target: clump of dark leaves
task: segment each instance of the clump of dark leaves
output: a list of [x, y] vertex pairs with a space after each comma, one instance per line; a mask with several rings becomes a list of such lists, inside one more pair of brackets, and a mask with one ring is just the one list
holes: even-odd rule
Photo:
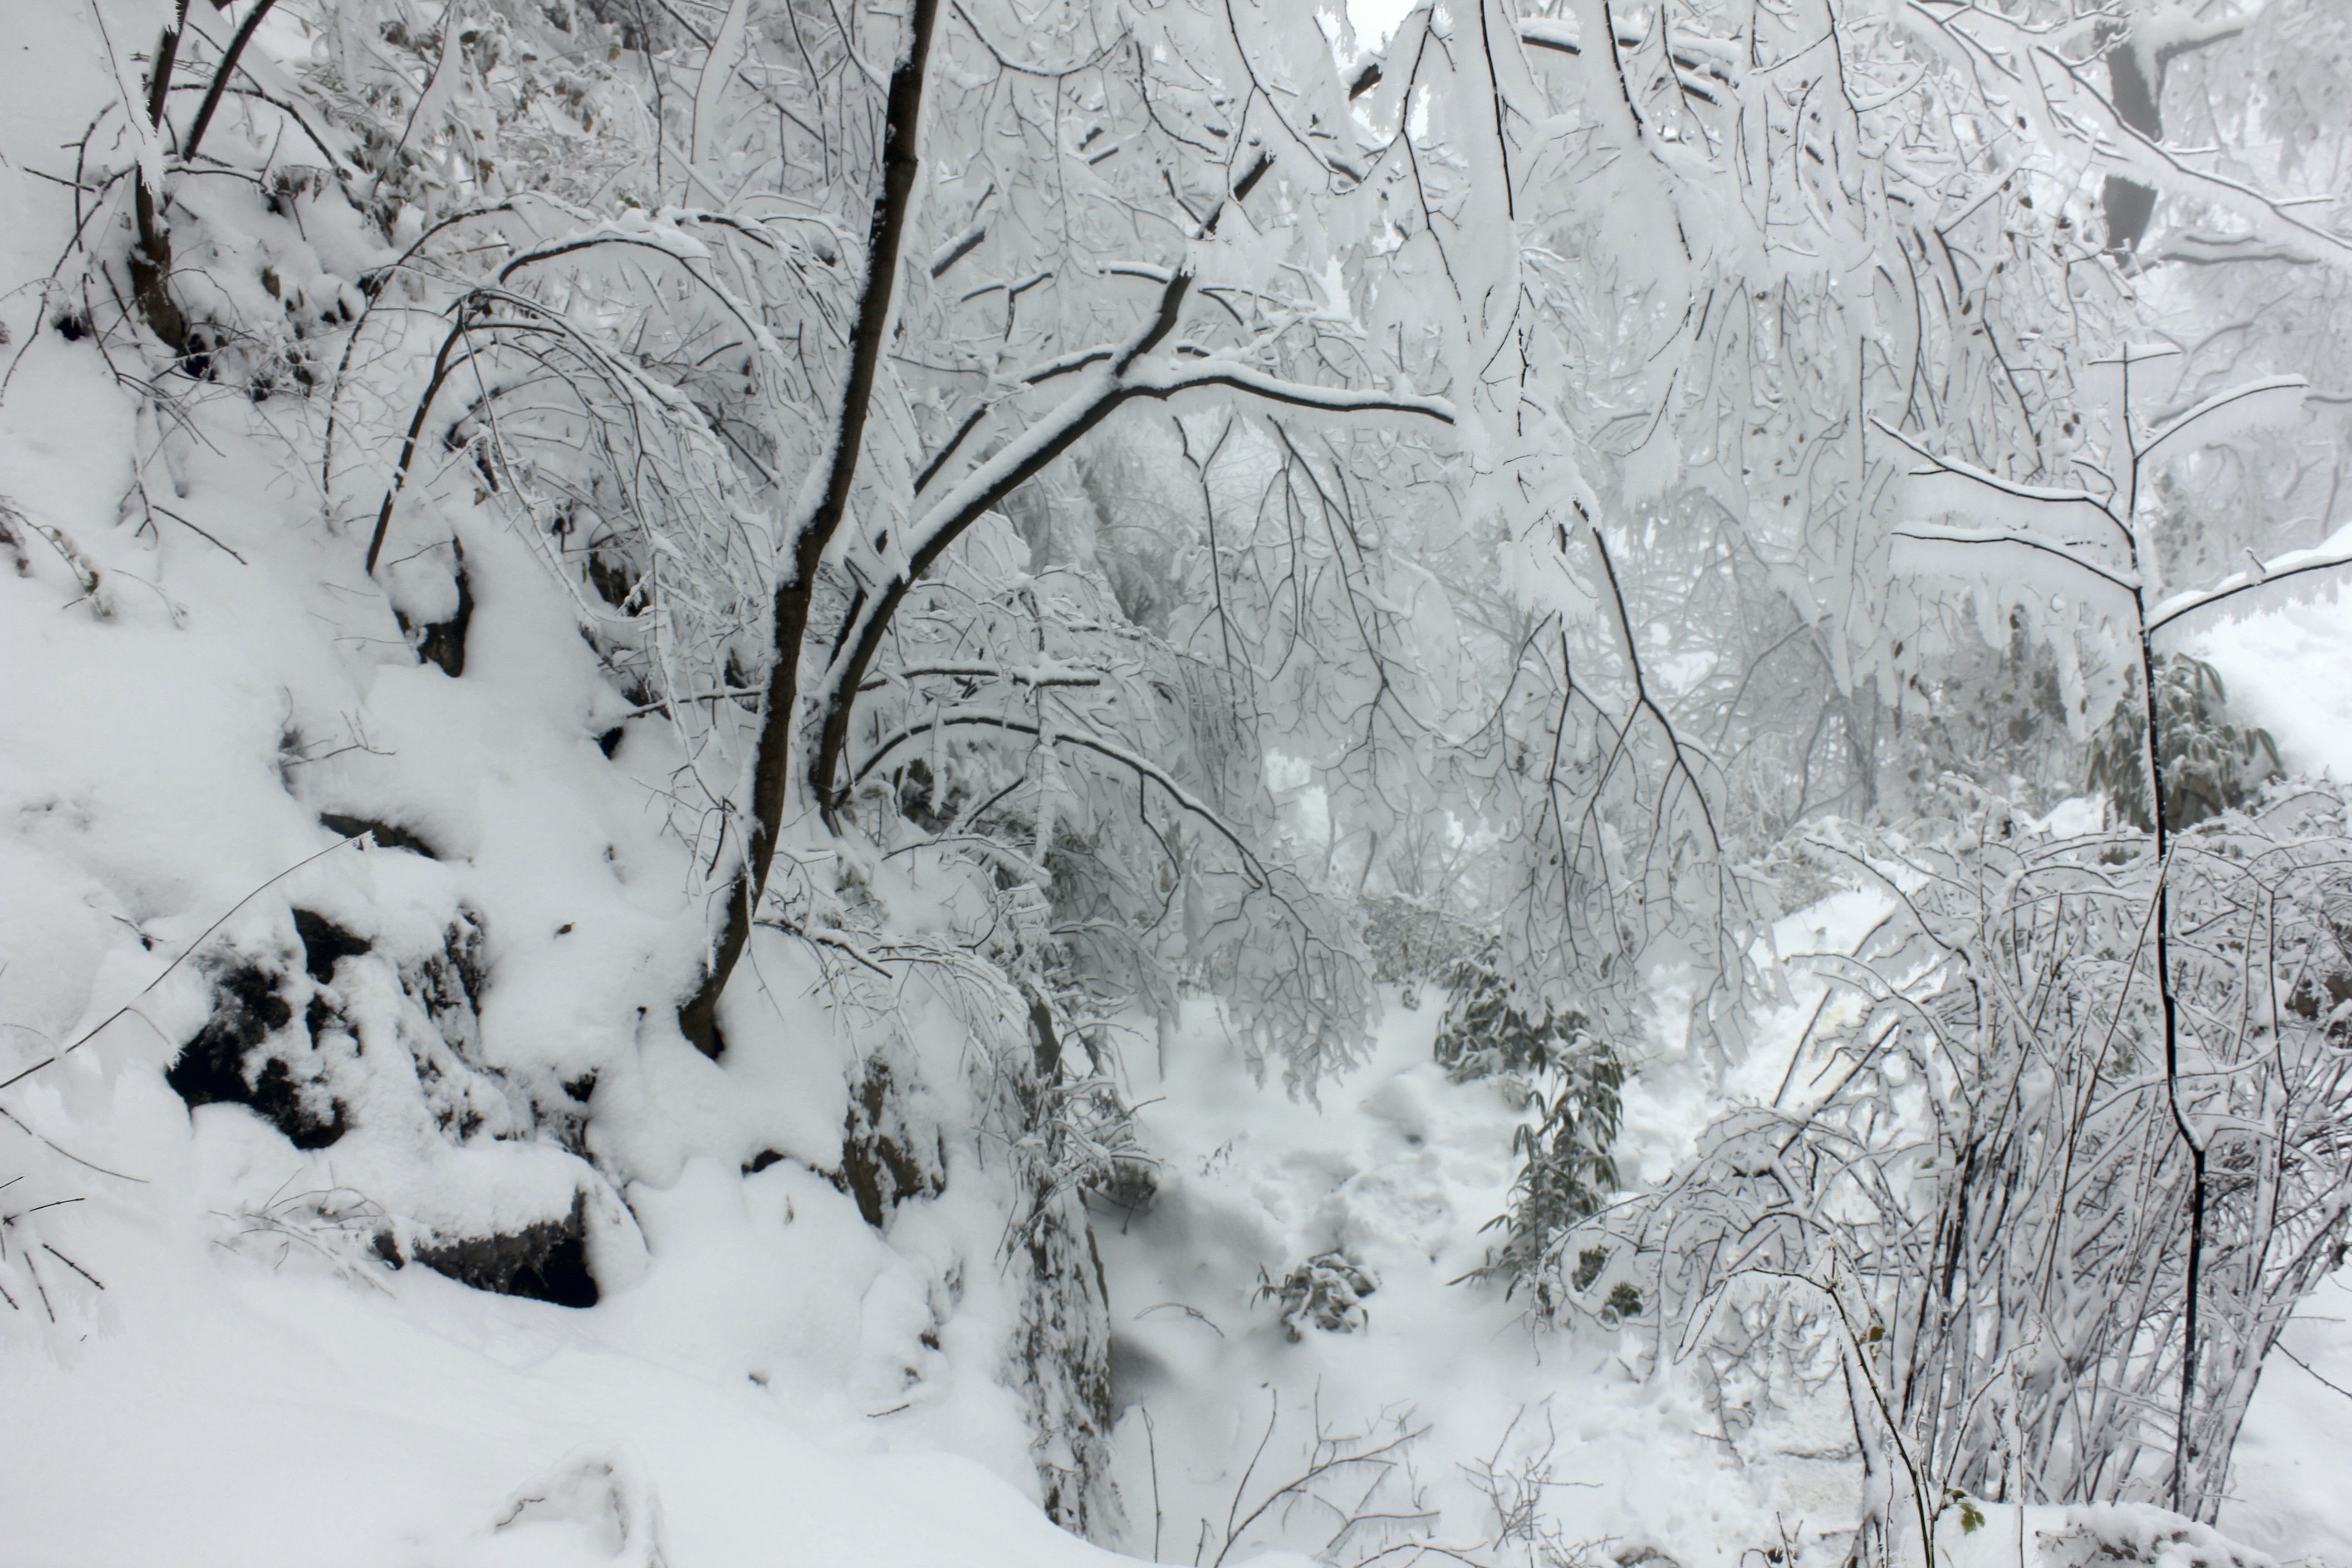
[[1508, 1210], [1486, 1227], [1505, 1233], [1475, 1276], [1500, 1279], [1511, 1289], [1536, 1274], [1559, 1235], [1595, 1214], [1620, 1181], [1611, 1151], [1619, 1131], [1624, 1068], [1613, 1046], [1591, 1031], [1589, 1018], [1575, 1010], [1557, 1010], [1540, 999], [1517, 997], [1488, 952], [1455, 964], [1446, 977], [1452, 994], [1435, 1040], [1435, 1057], [1456, 1082], [1489, 1078], [1505, 1079], [1539, 1116], [1517, 1128], [1513, 1149], [1522, 1163]]
[[1369, 1317], [1360, 1301], [1377, 1289], [1377, 1279], [1339, 1249], [1332, 1249], [1293, 1267], [1278, 1283], [1260, 1269], [1260, 1286], [1255, 1299], [1277, 1300], [1288, 1340], [1297, 1342], [1307, 1327], [1335, 1332], [1351, 1332], [1364, 1326]]
[[[2234, 724], [2227, 717], [2226, 692], [2219, 673], [2210, 666], [2183, 654], [2173, 654], [2159, 668], [2157, 681], [2158, 728], [2168, 831], [2177, 831], [2246, 805], [2281, 768], [2276, 746], [2267, 730]], [[2137, 689], [2127, 690], [2089, 747], [2088, 784], [2110, 802], [2117, 817], [2147, 832], [2152, 826], [2147, 789], [2147, 715]]]

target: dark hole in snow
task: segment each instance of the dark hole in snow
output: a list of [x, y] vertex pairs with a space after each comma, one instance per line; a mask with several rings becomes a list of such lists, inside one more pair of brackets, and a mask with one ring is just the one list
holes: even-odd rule
[[605, 603], [616, 608], [625, 606], [636, 589], [637, 582], [625, 561], [598, 551], [591, 553], [588, 563], [588, 574], [592, 586]]
[[588, 1101], [594, 1091], [598, 1079], [598, 1073], [593, 1069], [577, 1078], [563, 1082], [562, 1087], [567, 1096], [575, 1100], [584, 1103]]
[[412, 624], [405, 614], [395, 608], [395, 617], [404, 632], [414, 636], [419, 662], [436, 664], [453, 679], [463, 675], [466, 658], [466, 638], [475, 603], [470, 591], [469, 574], [461, 563], [454, 575], [457, 600], [456, 610], [448, 620], [418, 626]]
[[324, 984], [331, 981], [335, 965], [341, 958], [364, 954], [372, 951], [372, 943], [313, 911], [299, 909], [293, 910], [294, 923], [304, 952], [306, 969], [313, 979]]
[[440, 853], [425, 839], [411, 830], [398, 825], [364, 817], [333, 813], [321, 813], [319, 820], [323, 826], [346, 837], [356, 837], [362, 833], [373, 832], [377, 845], [382, 847], [406, 850], [434, 860], [444, 858]]
[[585, 1194], [576, 1194], [569, 1215], [539, 1222], [514, 1232], [414, 1245], [404, 1260], [390, 1233], [378, 1235], [377, 1253], [396, 1267], [405, 1260], [416, 1261], [469, 1288], [581, 1309], [595, 1306], [600, 1293], [587, 1263], [584, 1218]]
[[78, 312], [64, 311], [53, 320], [52, 325], [60, 337], [69, 342], [78, 342], [89, 334], [91, 329], [89, 316]]
[[596, 742], [604, 757], [610, 759], [614, 756], [625, 735], [624, 726], [616, 725], [598, 736]]
[[786, 1158], [783, 1154], [772, 1148], [759, 1152], [742, 1167], [744, 1173], [756, 1174]]
[[241, 1073], [245, 1054], [292, 1020], [292, 1007], [277, 991], [277, 977], [255, 965], [241, 965], [219, 976], [215, 983], [215, 1014], [184, 1048], [166, 1074], [167, 1081], [190, 1108], [211, 1102], [249, 1103], [253, 1092]]
[[[347, 1107], [318, 1087], [298, 1079], [285, 1051], [269, 1053], [250, 1080], [246, 1074], [249, 1056], [293, 1020], [293, 1006], [279, 991], [284, 977], [250, 963], [229, 970], [215, 981], [215, 1013], [166, 1072], [167, 1082], [191, 1109], [214, 1102], [245, 1105], [277, 1127], [298, 1149], [315, 1150], [333, 1145], [350, 1127]], [[316, 998], [306, 1011], [306, 1032], [312, 1034], [334, 1015], [331, 1006], [322, 1013]]]
[[1148, 1400], [1171, 1384], [1171, 1373], [1162, 1359], [1134, 1341], [1114, 1333], [1109, 1342], [1108, 1370], [1113, 1412], [1122, 1412], [1139, 1402]]

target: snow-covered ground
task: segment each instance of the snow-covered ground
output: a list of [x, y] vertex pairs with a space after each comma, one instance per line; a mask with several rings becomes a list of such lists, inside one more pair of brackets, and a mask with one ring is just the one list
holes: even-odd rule
[[[1097, 1220], [1111, 1289], [1123, 1414], [1118, 1473], [1131, 1523], [1129, 1549], [1170, 1562], [1235, 1561], [1269, 1545], [1357, 1561], [1393, 1540], [1425, 1535], [1414, 1515], [1444, 1509], [1457, 1550], [1479, 1547], [1496, 1478], [1542, 1500], [1547, 1529], [1584, 1561], [1662, 1552], [1684, 1563], [1731, 1563], [1744, 1548], [1775, 1544], [1774, 1509], [1829, 1524], [1838, 1503], [1779, 1477], [1743, 1473], [1743, 1458], [1713, 1436], [1717, 1419], [1679, 1377], [1649, 1378], [1640, 1332], [1536, 1333], [1497, 1288], [1455, 1281], [1482, 1263], [1517, 1169], [1511, 1136], [1520, 1116], [1495, 1081], [1454, 1084], [1430, 1057], [1443, 995], [1390, 1012], [1369, 1063], [1307, 1104], [1251, 1080], [1210, 1029], [1190, 1029], [1170, 1043], [1165, 1079], [1139, 1074], [1149, 1143], [1164, 1161], [1157, 1197], [1147, 1215]], [[1360, 1331], [1287, 1335], [1261, 1287], [1302, 1262], [1339, 1250], [1375, 1280]], [[1361, 1452], [1414, 1433], [1422, 1435], [1374, 1465], [1349, 1466], [1285, 1496], [1319, 1461]]]
[[2184, 639], [2189, 648], [2215, 666], [2225, 679], [2233, 711], [2273, 732], [2288, 771], [2352, 778], [2352, 599], [2325, 592], [2238, 618], [2221, 619]]
[[[838, 1160], [851, 1072], [870, 1044], [819, 1001], [807, 954], [763, 932], [722, 1068], [638, 1020], [673, 1004], [692, 963], [675, 843], [654, 805], [677, 762], [656, 726], [625, 719], [527, 546], [488, 510], [439, 519], [462, 545], [472, 607], [464, 678], [425, 665], [362, 566], [351, 494], [340, 512], [310, 486], [313, 412], [229, 394], [159, 416], [88, 342], [44, 333], [0, 404], [0, 1565], [10, 1568], [625, 1563], [1082, 1568], [1118, 1560], [1046, 1523], [1003, 1348], [1015, 1310], [996, 1274], [1004, 1217], [957, 1184], [903, 1207], [884, 1234], [820, 1171]], [[1512, 1179], [1516, 1111], [1492, 1084], [1454, 1084], [1429, 1060], [1438, 998], [1382, 1019], [1372, 1058], [1311, 1103], [1255, 1080], [1208, 1008], [1128, 1047], [1125, 1083], [1159, 1166], [1157, 1194], [1132, 1214], [1096, 1214], [1113, 1329], [1121, 1546], [1139, 1556], [1209, 1566], [1328, 1551], [1348, 1562], [1415, 1537], [1433, 1548], [1493, 1547], [1533, 1499], [1540, 1523], [1505, 1545], [1563, 1562], [1758, 1568], [1785, 1540], [1852, 1521], [1850, 1439], [1835, 1409], [1733, 1440], [1677, 1370], [1653, 1368], [1636, 1328], [1536, 1334], [1519, 1302], [1458, 1282], [1483, 1257]], [[2242, 1446], [2233, 1533], [2284, 1558], [2352, 1568], [2352, 1292], [2340, 1279], [2306, 1308], [2267, 1372]], [[348, 1136], [299, 1150], [248, 1110], [219, 1102], [190, 1111], [163, 1077], [215, 1004], [211, 954], [278, 962], [330, 1014], [356, 1104]], [[2276, 734], [2290, 763], [2352, 774], [2352, 610], [2283, 609], [2200, 634], [2244, 711]], [[423, 1267], [392, 1267], [378, 1231], [476, 1235], [559, 1217], [575, 1193], [602, 1299], [583, 1310], [468, 1289]], [[462, 916], [494, 978], [470, 1026], [499, 1072], [421, 1087], [397, 1050], [404, 968], [432, 962]], [[1655, 1175], [1727, 1094], [1769, 1095], [1809, 996], [1769, 1022], [1751, 1060], [1716, 1085], [1699, 1063], [1650, 1061], [1628, 1089], [1623, 1169]], [[17, 5], [0, 37], [0, 134], [28, 148], [71, 133], [35, 111], [92, 96], [100, 67], [48, 8]], [[1376, 1281], [1357, 1330], [1293, 1339], [1261, 1287], [1331, 1250]], [[0, 282], [43, 276], [71, 194], [0, 166]], [[412, 621], [456, 615], [460, 558], [417, 549], [392, 569]], [[580, 1146], [499, 1137], [506, 1094], [591, 1107]], [[1784, 928], [1784, 949], [1835, 941], [1866, 915], [1855, 894]], [[292, 922], [296, 908], [359, 931], [371, 950], [323, 963]], [[364, 258], [314, 235], [303, 279], [334, 298]], [[415, 1113], [430, 1091], [492, 1121], [456, 1146]], [[395, 826], [424, 848], [341, 847], [321, 816]], [[12, 342], [51, 304], [20, 289], [0, 305]]]

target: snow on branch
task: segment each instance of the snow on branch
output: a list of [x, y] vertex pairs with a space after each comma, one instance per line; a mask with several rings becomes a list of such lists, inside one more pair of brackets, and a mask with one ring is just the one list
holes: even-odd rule
[[2309, 381], [2300, 374], [2283, 374], [2263, 378], [2216, 394], [2161, 426], [2139, 447], [2137, 456], [2144, 460], [2172, 437], [2204, 420], [2214, 419], [2213, 426], [2202, 434], [2205, 440], [2214, 441], [2252, 426], [2278, 423], [2288, 414], [2299, 412]]
[[[1674, 38], [1669, 52], [1680, 85], [1685, 92], [1711, 105], [1717, 103], [1717, 93], [1737, 85], [1728, 69], [1733, 55], [1718, 58], [1703, 46], [1715, 42], [1681, 34]], [[1519, 40], [1528, 47], [1580, 58], [1583, 51], [1580, 28], [1574, 17], [1546, 18], [1528, 17], [1517, 22]], [[1647, 31], [1619, 27], [1614, 39], [1620, 50], [1632, 50], [1646, 42]]]
[[1141, 361], [1122, 378], [1122, 395], [1165, 398], [1195, 387], [1219, 386], [1247, 393], [1265, 401], [1328, 413], [1400, 413], [1418, 415], [1448, 425], [1455, 424], [1456, 413], [1451, 399], [1412, 393], [1337, 387], [1278, 378], [1243, 362], [1222, 356], [1180, 361], [1162, 355]]
[[[1966, 487], [1935, 488], [1923, 492], [1950, 510], [1985, 513], [2003, 521], [2024, 516], [2049, 516], [2051, 512], [2021, 509], [2087, 508], [2115, 526], [2126, 542], [2130, 538], [2128, 527], [2104, 498], [2080, 489], [2036, 486], [2011, 479], [1937, 454], [1906, 433], [1874, 416], [1871, 424], [1931, 466], [1911, 471], [1915, 481], [1948, 477], [1976, 488], [1973, 502], [1958, 498], [1971, 494]], [[1915, 495], [1922, 494], [1922, 488], [1915, 484]]]
[[1080, 383], [1064, 400], [951, 485], [904, 531], [902, 561], [887, 584], [864, 604], [815, 695], [827, 708], [813, 776], [826, 795], [845, 752], [850, 711], [884, 635], [909, 588], [966, 530], [1126, 402], [1139, 397], [1164, 399], [1198, 388], [1226, 387], [1271, 402], [1337, 414], [1409, 413], [1452, 425], [1456, 415], [1450, 400], [1403, 391], [1366, 390], [1285, 380], [1234, 358], [1214, 355], [1191, 360], [1154, 353], [1177, 326], [1194, 279], [1191, 268], [1181, 266], [1168, 276], [1157, 308], [1127, 340], [1055, 360], [1053, 366], [1085, 366]]
[[909, 725], [883, 741], [854, 772], [852, 784], [864, 781], [896, 748], [937, 728], [970, 725], [992, 727], [1091, 751], [1132, 770], [1140, 777], [1160, 786], [1180, 808], [1202, 819], [1234, 847], [1251, 880], [1261, 885], [1266, 881], [1265, 868], [1237, 830], [1158, 765], [1123, 747], [1057, 727], [1043, 731], [1037, 724], [994, 714], [950, 714]]
[[[1893, 531], [1895, 537], [1926, 545], [2007, 546], [2053, 557], [2128, 593], [2139, 587], [2138, 574], [2133, 572], [2104, 566], [2059, 543], [2013, 531], [1999, 529], [1974, 529], [1923, 523], [1916, 523]], [[1937, 564], [1942, 552], [1928, 550], [1904, 552], [1910, 559], [1904, 563], [1914, 569]]]
[[860, 690], [872, 690], [884, 686], [929, 677], [981, 680], [1003, 680], [1040, 688], [1061, 687], [1074, 688], [1100, 686], [1103, 678], [1098, 672], [1051, 662], [1043, 662], [1032, 669], [982, 662], [970, 661], [929, 664], [898, 669], [862, 681]]
[[2097, 106], [2112, 134], [2108, 145], [2119, 144], [2126, 155], [2121, 161], [2132, 174], [2245, 212], [2263, 226], [2288, 231], [2340, 262], [2352, 262], [2352, 241], [2294, 216], [2282, 202], [2238, 181], [2193, 168], [2146, 133], [2126, 122], [2111, 101], [2084, 75], [2082, 68], [2044, 44], [2034, 52], [2057, 65], [2089, 100]]
[[2320, 546], [2291, 552], [2257, 565], [2253, 571], [2235, 574], [2209, 588], [2174, 595], [2157, 605], [2150, 614], [2147, 628], [2152, 632], [2179, 618], [2268, 584], [2300, 575], [2352, 565], [2352, 524], [2347, 524]]

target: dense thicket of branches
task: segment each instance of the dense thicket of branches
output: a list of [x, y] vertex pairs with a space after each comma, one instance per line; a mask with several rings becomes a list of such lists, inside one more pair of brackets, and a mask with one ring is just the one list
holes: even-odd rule
[[[2054, 795], [2128, 690], [2159, 800], [2166, 748], [2157, 639], [2252, 549], [2258, 578], [2323, 571], [2344, 468], [2335, 321], [2343, 288], [2341, 19], [2317, 0], [2204, 7], [1934, 1], [1413, 5], [1379, 46], [1307, 5], [911, 0], [898, 11], [805, 0], [249, 0], [220, 16], [128, 0], [96, 12], [123, 89], [76, 150], [81, 234], [49, 284], [58, 330], [92, 333], [160, 413], [211, 395], [293, 401], [320, 519], [404, 614], [463, 581], [462, 526], [511, 526], [538, 550], [665, 773], [671, 829], [692, 848], [699, 981], [677, 1002], [686, 1037], [719, 1056], [738, 963], [764, 925], [879, 972], [928, 965], [1034, 1038], [1004, 1113], [1057, 1152], [1030, 1176], [1040, 1214], [1121, 1145], [1102, 1021], [1208, 990], [1254, 1051], [1305, 1087], [1356, 1053], [1375, 994], [1360, 907], [1411, 908], [1485, 955], [1497, 1005], [1733, 1058], [1779, 982], [1764, 937], [1801, 824], [1935, 810], [1991, 788]], [[1873, 847], [1903, 910], [1854, 961], [1868, 1006], [1819, 1037], [1856, 1050], [1834, 1089], [1719, 1128], [1672, 1200], [1560, 1222], [1512, 1243], [1532, 1271], [1592, 1223], [1637, 1243], [1685, 1325], [1763, 1311], [1723, 1282], [1790, 1278], [1892, 1328], [1853, 1364], [1887, 1391], [1898, 1448], [1937, 1485], [2210, 1502], [2261, 1353], [2342, 1216], [2333, 1026], [2293, 1002], [2323, 963], [2338, 824], [2284, 804], [2200, 836], [2039, 847]], [[2212, 418], [2247, 378], [2283, 393], [2293, 373], [2333, 426]], [[887, 865], [936, 900], [940, 928], [909, 941], [872, 890]], [[1624, 1285], [1578, 1249], [1549, 1300]]]
[[[1786, 1071], [1778, 1099], [1719, 1123], [1677, 1183], [1559, 1242], [1559, 1271], [1594, 1244], [1654, 1257], [1670, 1329], [1687, 1351], [1751, 1366], [1818, 1352], [1825, 1302], [1843, 1296], [1886, 1413], [1856, 1417], [1883, 1438], [1879, 1461], [1927, 1489], [2022, 1502], [2155, 1499], [2210, 1520], [2226, 1490], [2229, 1455], [2263, 1359], [2294, 1302], [2343, 1258], [2352, 1167], [2341, 994], [2352, 994], [2346, 806], [2339, 791], [2299, 788], [2184, 833], [2166, 870], [2178, 929], [2173, 987], [2189, 1035], [2183, 1068], [2168, 1073], [2150, 925], [2158, 866], [2146, 835], [2126, 832], [2057, 840], [2015, 839], [1997, 815], [1934, 844], [1866, 839], [1833, 845], [1888, 889], [1895, 906], [1853, 952], [1824, 963], [1834, 991]], [[2202, 1307], [2193, 1394], [2180, 1403], [2186, 1302]]]

